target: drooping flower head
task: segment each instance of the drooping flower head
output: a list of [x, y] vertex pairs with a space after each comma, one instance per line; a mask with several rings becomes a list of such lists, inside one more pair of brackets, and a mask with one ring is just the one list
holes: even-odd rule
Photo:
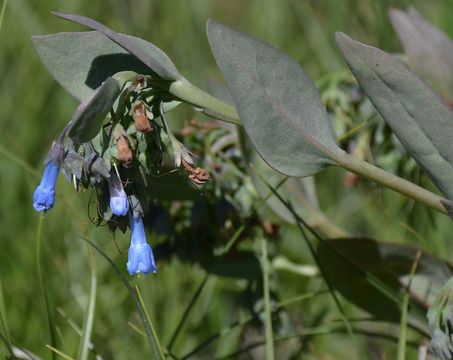
[[56, 166], [52, 160], [48, 162], [39, 186], [36, 189], [33, 196], [33, 205], [36, 211], [40, 212], [43, 211], [45, 212], [49, 210], [53, 207], [55, 199], [55, 187], [59, 172], [60, 168], [60, 165]]
[[110, 174], [110, 178], [108, 180], [110, 196], [110, 207], [115, 215], [120, 216], [126, 216], [128, 212], [129, 208], [129, 202], [127, 196], [125, 192], [122, 184], [115, 171], [113, 169]]
[[140, 272], [147, 274], [151, 271], [156, 274], [156, 266], [152, 250], [150, 246], [146, 241], [146, 237], [142, 218], [140, 214], [134, 217], [133, 212], [129, 211], [129, 217], [131, 232], [131, 241], [128, 254], [127, 270], [130, 275], [139, 274]]

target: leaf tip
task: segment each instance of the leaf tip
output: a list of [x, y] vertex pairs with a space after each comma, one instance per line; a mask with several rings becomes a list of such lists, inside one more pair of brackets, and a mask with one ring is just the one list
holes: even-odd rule
[[339, 32], [339, 31], [335, 33], [335, 36], [336, 42], [340, 49], [340, 50], [344, 49], [342, 48], [348, 44], [346, 43], [350, 43], [353, 41], [349, 36], [342, 32]]

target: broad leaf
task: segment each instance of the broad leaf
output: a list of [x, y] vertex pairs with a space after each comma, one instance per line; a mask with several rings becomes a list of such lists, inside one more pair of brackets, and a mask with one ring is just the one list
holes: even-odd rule
[[411, 69], [425, 80], [435, 89], [445, 97], [452, 100], [453, 92], [453, 41], [444, 33], [439, 29], [426, 21], [421, 16], [415, 9], [411, 8], [408, 14], [400, 10], [392, 9], [389, 11], [390, 19], [403, 45], [408, 58]]
[[213, 20], [209, 20], [207, 26], [208, 39], [215, 58], [228, 84], [241, 120], [248, 135], [261, 157], [273, 168], [284, 174], [292, 176], [306, 176], [311, 175], [336, 162], [331, 158], [341, 151], [336, 145], [329, 120], [316, 88], [311, 80], [298, 63], [277, 49], [257, 39], [233, 29]]
[[342, 33], [336, 33], [336, 39], [341, 51], [357, 80], [378, 111], [389, 125], [403, 145], [426, 172], [446, 197], [453, 200], [453, 148], [451, 144], [451, 134], [453, 134], [453, 112], [435, 92], [397, 60], [385, 52], [373, 47], [365, 45], [353, 40]]
[[[378, 279], [396, 294], [403, 294], [408, 283], [410, 271], [416, 257], [417, 248], [394, 243], [379, 242], [369, 239], [337, 239], [318, 244], [318, 252], [319, 260], [326, 275], [334, 287], [341, 292], [343, 296], [360, 307], [382, 319], [393, 321], [400, 321], [400, 305], [390, 299], [371, 284], [368, 273]], [[420, 310], [427, 308], [433, 301], [444, 284], [453, 274], [453, 268], [447, 263], [426, 252], [422, 252], [411, 286], [411, 294], [415, 305], [410, 312], [418, 325], [425, 322], [425, 312]]]
[[[247, 171], [257, 191], [262, 198], [265, 198], [270, 192], [268, 185], [273, 187], [277, 187], [285, 177], [268, 166], [260, 157], [253, 147], [250, 141], [242, 129], [238, 129], [239, 137], [243, 156]], [[314, 180], [311, 176], [304, 178], [289, 178], [276, 190], [280, 195], [291, 204], [295, 212], [309, 223], [314, 211], [318, 210], [316, 191]], [[269, 207], [282, 219], [287, 222], [292, 224], [296, 223], [294, 216], [282, 203], [275, 195], [271, 195], [266, 202]], [[261, 180], [260, 175], [266, 180], [267, 184]]]
[[81, 102], [89, 96], [108, 77], [118, 72], [128, 70], [143, 74], [150, 73], [149, 68], [134, 56], [101, 34], [95, 31], [79, 32], [61, 33], [32, 37], [33, 45], [40, 59], [47, 69], [59, 84], [73, 96]]
[[72, 124], [68, 131], [68, 135], [76, 143], [82, 143], [92, 140], [99, 132], [103, 122], [107, 114], [113, 105], [120, 93], [121, 89], [118, 81], [113, 78], [109, 77], [101, 86], [79, 105], [72, 119]]
[[152, 70], [160, 77], [165, 80], [177, 80], [182, 78], [171, 59], [161, 50], [153, 44], [141, 39], [115, 32], [104, 25], [99, 23], [92, 19], [80, 15], [66, 14], [57, 12], [53, 12], [53, 14], [59, 17], [88, 27], [101, 33], [135, 56]]

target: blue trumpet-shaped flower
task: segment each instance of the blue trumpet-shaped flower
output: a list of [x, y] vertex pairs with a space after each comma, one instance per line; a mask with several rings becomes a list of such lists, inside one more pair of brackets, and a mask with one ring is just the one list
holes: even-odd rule
[[128, 213], [129, 207], [129, 202], [127, 196], [125, 192], [122, 184], [115, 172], [112, 169], [108, 183], [109, 183], [110, 201], [110, 207], [115, 215], [120, 216], [124, 216]]
[[55, 187], [60, 168], [60, 165], [56, 166], [52, 160], [47, 163], [40, 185], [36, 189], [33, 196], [33, 205], [35, 209], [39, 212], [44, 211], [45, 212], [49, 210], [53, 207], [55, 199]]
[[154, 274], [157, 271], [153, 254], [151, 247], [146, 241], [146, 239], [142, 217], [139, 215], [134, 217], [131, 210], [129, 213], [129, 217], [131, 232], [131, 243], [129, 249], [128, 255], [127, 270], [130, 275], [138, 274], [141, 272], [147, 275], [151, 270]]

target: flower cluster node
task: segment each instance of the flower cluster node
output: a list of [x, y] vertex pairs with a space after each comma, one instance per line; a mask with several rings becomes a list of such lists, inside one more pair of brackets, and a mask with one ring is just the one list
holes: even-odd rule
[[129, 91], [138, 93], [139, 92], [143, 89], [147, 87], [147, 81], [146, 76], [145, 76], [141, 74], [136, 74], [138, 75], [134, 76], [129, 86]]

